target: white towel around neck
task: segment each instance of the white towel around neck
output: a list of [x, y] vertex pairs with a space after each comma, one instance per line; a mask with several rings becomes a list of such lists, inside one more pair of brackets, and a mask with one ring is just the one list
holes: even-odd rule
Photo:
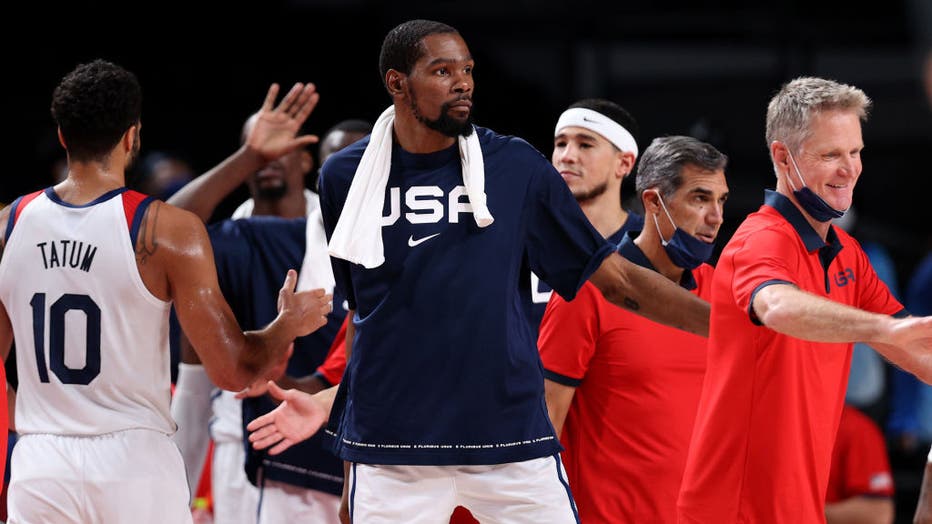
[[333, 293], [335, 282], [330, 259], [328, 252], [328, 247], [320, 208], [311, 212], [307, 217], [306, 234], [306, 246], [301, 268], [298, 274], [297, 291], [303, 291], [313, 289], [323, 288], [326, 293]]
[[[375, 123], [370, 139], [355, 173], [342, 211], [329, 244], [329, 255], [358, 264], [370, 269], [380, 266], [384, 261], [384, 249], [381, 232], [381, 222], [387, 183], [390, 174], [394, 114], [394, 106], [387, 108]], [[480, 227], [491, 225], [494, 220], [486, 204], [484, 163], [476, 130], [467, 137], [459, 136], [458, 141], [464, 183], [476, 223]]]

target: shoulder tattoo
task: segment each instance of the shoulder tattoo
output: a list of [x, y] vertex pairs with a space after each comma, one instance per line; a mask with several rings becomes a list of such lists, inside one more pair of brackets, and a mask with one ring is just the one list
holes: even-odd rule
[[159, 212], [161, 205], [161, 201], [155, 201], [147, 208], [139, 230], [135, 248], [135, 254], [138, 263], [142, 265], [146, 264], [150, 256], [154, 255], [158, 248], [158, 242], [156, 236], [156, 229], [158, 224]]

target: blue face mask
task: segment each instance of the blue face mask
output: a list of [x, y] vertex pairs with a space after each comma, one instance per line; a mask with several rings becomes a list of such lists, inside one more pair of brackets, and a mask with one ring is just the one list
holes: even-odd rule
[[819, 222], [827, 222], [841, 217], [845, 214], [845, 210], [837, 210], [832, 207], [824, 200], [805, 185], [805, 182], [791, 153], [787, 148], [787, 153], [799, 178], [803, 185], [801, 189], [797, 190], [788, 173], [787, 180], [790, 185], [794, 195], [801, 206], [810, 216]]
[[658, 233], [665, 251], [673, 264], [678, 267], [691, 270], [696, 268], [710, 258], [714, 250], [714, 244], [705, 242], [689, 234], [677, 227], [658, 192], [658, 197], [663, 208], [675, 230], [670, 240], [664, 240], [659, 225], [656, 213], [653, 217]]

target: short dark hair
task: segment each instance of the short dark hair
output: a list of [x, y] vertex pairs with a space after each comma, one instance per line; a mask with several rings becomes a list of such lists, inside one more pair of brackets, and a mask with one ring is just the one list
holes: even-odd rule
[[611, 119], [620, 125], [630, 133], [634, 138], [637, 143], [639, 139], [639, 127], [634, 117], [626, 110], [618, 104], [609, 100], [596, 98], [581, 99], [571, 105], [566, 109], [579, 108], [588, 109], [599, 113]]
[[372, 130], [372, 124], [367, 121], [359, 119], [347, 119], [339, 122], [328, 130], [323, 136], [325, 137], [334, 132], [341, 131], [347, 133], [354, 133], [369, 134]]
[[379, 67], [383, 84], [388, 70], [394, 69], [405, 74], [410, 74], [414, 65], [424, 54], [424, 48], [421, 40], [430, 35], [448, 33], [459, 33], [456, 29], [449, 25], [431, 20], [415, 19], [403, 23], [390, 30], [384, 40], [380, 52]]
[[636, 187], [639, 195], [643, 194], [644, 190], [654, 188], [658, 189], [664, 198], [670, 198], [683, 183], [682, 168], [687, 165], [693, 165], [703, 170], [714, 171], [726, 168], [728, 157], [709, 144], [688, 136], [667, 136], [654, 139], [640, 157], [636, 179]]
[[142, 90], [136, 75], [113, 63], [98, 59], [78, 66], [64, 77], [52, 95], [52, 115], [65, 140], [69, 158], [80, 161], [101, 160], [110, 152], [130, 126], [138, 123], [142, 112]]

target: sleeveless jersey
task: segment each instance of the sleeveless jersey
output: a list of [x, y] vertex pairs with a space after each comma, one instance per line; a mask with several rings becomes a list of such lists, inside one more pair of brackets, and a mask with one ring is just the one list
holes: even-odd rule
[[152, 295], [141, 280], [134, 254], [135, 237], [145, 210], [153, 198], [122, 188], [106, 193], [90, 203], [79, 206], [65, 203], [51, 188], [19, 198], [12, 207], [6, 232], [6, 246], [0, 266], [0, 297], [13, 324], [19, 381], [17, 400], [17, 429], [22, 434], [95, 435], [130, 429], [147, 429], [169, 434], [177, 429], [170, 415], [169, 316], [170, 304]]

